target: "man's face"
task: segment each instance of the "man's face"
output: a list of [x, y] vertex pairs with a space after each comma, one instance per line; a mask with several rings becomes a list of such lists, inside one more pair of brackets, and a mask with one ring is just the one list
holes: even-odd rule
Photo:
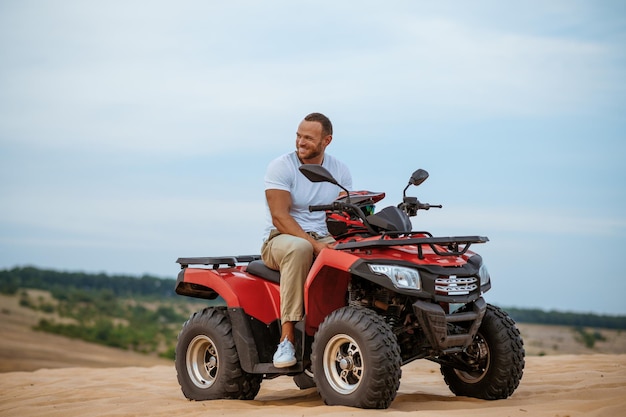
[[297, 154], [300, 160], [305, 163], [317, 163], [321, 164], [322, 161], [317, 159], [323, 159], [324, 151], [332, 139], [332, 135], [327, 135], [324, 137], [322, 133], [322, 126], [319, 122], [311, 121], [302, 121], [298, 127], [296, 135], [296, 148]]

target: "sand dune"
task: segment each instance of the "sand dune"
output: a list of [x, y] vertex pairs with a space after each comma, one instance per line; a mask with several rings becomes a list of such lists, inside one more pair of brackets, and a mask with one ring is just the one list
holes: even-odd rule
[[615, 417], [626, 416], [626, 355], [563, 355], [548, 357], [528, 357], [525, 374], [519, 388], [510, 399], [495, 401], [487, 401], [453, 396], [444, 383], [435, 364], [424, 361], [417, 361], [405, 367], [399, 393], [388, 410], [368, 410], [325, 406], [314, 389], [299, 390], [289, 377], [263, 381], [260, 393], [254, 401], [223, 400], [198, 402], [187, 401], [180, 391], [173, 366], [109, 368], [78, 368], [44, 369], [32, 372], [12, 372], [0, 374], [0, 415], [25, 417], [46, 416], [70, 417], [75, 416], [246, 416], [380, 416], [405, 416], [407, 411], [416, 416], [548, 416], [552, 417], [599, 416]]
[[40, 318], [46, 317], [43, 313], [19, 306], [17, 297], [13, 296], [0, 295], [0, 372], [21, 371], [32, 371], [43, 368], [91, 367], [150, 366], [168, 364], [165, 360], [155, 357], [94, 344], [47, 333], [32, 331], [32, 326], [36, 324]]

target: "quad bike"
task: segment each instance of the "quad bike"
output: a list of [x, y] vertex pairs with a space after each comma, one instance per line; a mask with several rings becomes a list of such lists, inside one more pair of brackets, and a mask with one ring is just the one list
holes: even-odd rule
[[305, 282], [305, 316], [296, 326], [296, 365], [289, 368], [274, 368], [272, 358], [280, 337], [279, 272], [266, 267], [258, 255], [216, 257], [178, 258], [181, 267], [175, 290], [180, 295], [220, 301], [222, 305], [208, 307], [192, 315], [179, 333], [175, 363], [178, 379], [185, 397], [194, 400], [225, 399], [255, 399], [263, 380], [288, 374], [301, 389], [316, 387], [325, 404], [381, 409], [389, 407], [399, 388], [402, 366], [417, 359], [427, 359], [439, 364], [444, 380], [454, 394], [489, 400], [508, 398], [519, 385], [525, 364], [523, 342], [513, 320], [501, 309], [487, 303], [481, 295], [491, 288], [490, 276], [480, 255], [468, 250], [472, 244], [485, 243], [489, 239], [479, 236], [434, 237], [428, 232], [412, 230], [410, 216], [437, 206], [421, 203], [415, 197], [405, 196], [409, 185], [420, 185], [429, 175], [425, 170], [416, 170], [404, 190], [403, 203], [373, 213], [372, 206], [384, 197], [385, 193], [349, 192], [320, 165], [302, 165], [300, 171], [313, 182], [333, 182], [348, 193], [327, 206], [310, 206], [311, 211], [326, 211], [328, 230], [338, 242], [334, 249], [323, 249], [315, 259]]

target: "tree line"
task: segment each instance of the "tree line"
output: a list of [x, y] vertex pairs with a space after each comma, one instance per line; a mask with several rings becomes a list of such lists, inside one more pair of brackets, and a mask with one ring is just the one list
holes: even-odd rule
[[0, 293], [9, 294], [14, 294], [21, 288], [39, 289], [49, 291], [60, 296], [69, 290], [93, 291], [108, 290], [118, 297], [149, 297], [161, 299], [168, 299], [176, 296], [174, 291], [175, 279], [167, 279], [146, 275], [140, 277], [121, 275], [115, 275], [111, 276], [103, 273], [94, 274], [79, 272], [69, 272], [41, 269], [34, 267], [17, 267], [12, 269], [0, 270]]
[[626, 328], [626, 316], [621, 316], [601, 315], [590, 313], [580, 313], [556, 311], [554, 310], [546, 311], [539, 309], [505, 308], [508, 314], [517, 322], [541, 324], [569, 326], [577, 328], [588, 327], [611, 329], [621, 330]]

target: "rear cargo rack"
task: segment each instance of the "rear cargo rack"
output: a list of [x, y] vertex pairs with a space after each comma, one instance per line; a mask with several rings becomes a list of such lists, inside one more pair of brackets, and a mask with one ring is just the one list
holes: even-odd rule
[[[473, 243], [485, 243], [489, 241], [488, 237], [477, 236], [434, 237], [426, 232], [386, 232], [377, 240], [372, 240], [337, 244], [334, 249], [341, 250], [370, 249], [384, 247], [398, 246], [417, 245], [418, 259], [424, 259], [423, 250], [423, 245], [427, 245], [431, 248], [433, 252], [440, 256], [459, 256], [465, 254]], [[413, 238], [412, 235], [424, 235], [425, 233], [427, 237]]]
[[181, 269], [187, 268], [190, 265], [208, 265], [213, 267], [213, 269], [218, 269], [222, 265], [226, 265], [230, 267], [235, 267], [237, 263], [249, 263], [253, 261], [262, 259], [260, 255], [245, 255], [241, 256], [210, 257], [186, 257], [178, 258], [176, 262], [181, 265]]

